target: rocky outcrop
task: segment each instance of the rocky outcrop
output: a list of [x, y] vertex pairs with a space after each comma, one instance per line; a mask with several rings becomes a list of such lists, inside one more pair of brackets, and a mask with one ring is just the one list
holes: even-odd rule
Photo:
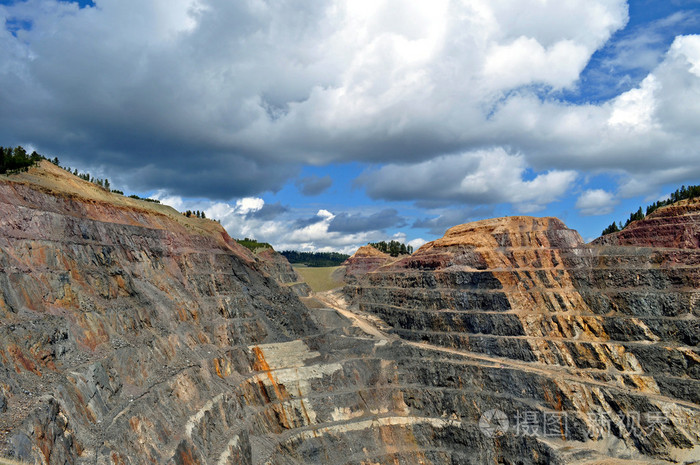
[[[463, 423], [480, 415], [486, 426], [496, 427], [500, 449], [494, 452], [503, 463], [540, 463], [543, 452], [548, 456], [547, 463], [566, 463], [606, 457], [636, 461], [659, 460], [682, 463], [700, 459], [700, 356], [699, 345], [700, 251], [691, 238], [695, 234], [676, 231], [667, 235], [666, 248], [586, 246], [577, 233], [555, 218], [511, 217], [489, 220], [453, 227], [440, 239], [422, 246], [414, 255], [366, 275], [362, 281], [346, 290], [357, 301], [360, 310], [380, 319], [388, 332], [425, 350], [423, 363], [405, 368], [412, 379], [430, 387], [447, 386], [471, 393], [461, 405], [422, 392], [410, 406], [420, 412], [429, 403], [446, 408]], [[697, 227], [697, 209], [682, 208], [684, 218], [674, 218], [672, 209], [661, 212], [650, 221]], [[647, 226], [646, 238], [653, 236], [654, 223]], [[538, 445], [528, 450], [528, 439]], [[553, 430], [546, 431], [548, 419]]]
[[338, 270], [336, 270], [335, 275], [339, 281], [344, 281], [351, 282], [369, 272], [374, 271], [383, 266], [393, 263], [398, 259], [380, 251], [371, 245], [367, 245], [361, 247], [350, 257], [342, 263]]
[[260, 261], [260, 266], [263, 271], [267, 273], [280, 283], [289, 287], [299, 296], [309, 296], [311, 289], [308, 284], [304, 282], [285, 257], [271, 248], [257, 249], [255, 255]]

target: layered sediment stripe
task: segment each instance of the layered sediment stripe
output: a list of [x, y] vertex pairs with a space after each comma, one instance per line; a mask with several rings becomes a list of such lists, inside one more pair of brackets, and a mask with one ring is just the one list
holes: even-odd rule
[[[658, 357], [675, 352], [687, 363], [697, 363], [698, 351], [682, 345], [688, 338], [686, 331], [680, 330], [676, 343], [673, 334], [659, 333], [658, 329], [698, 324], [692, 306], [685, 311], [677, 305], [686, 300], [691, 303], [699, 284], [692, 266], [665, 271], [650, 266], [649, 256], [630, 251], [613, 250], [611, 258], [595, 248], [585, 246], [576, 232], [568, 229], [557, 219], [516, 217], [487, 220], [450, 229], [443, 238], [425, 245], [415, 254], [389, 268], [370, 273], [350, 292], [359, 296], [360, 308], [378, 315], [395, 328], [394, 334], [409, 338], [427, 349], [439, 350], [431, 344], [443, 344], [468, 358], [484, 358], [479, 352], [498, 355], [487, 359], [502, 366], [534, 372], [553, 381], [559, 394], [541, 399], [541, 405], [560, 411], [564, 408], [584, 422], [595, 440], [601, 438], [594, 423], [596, 414], [608, 416], [618, 429], [620, 435], [632, 448], [641, 443], [644, 450], [651, 447], [639, 421], [629, 422], [635, 413], [633, 405], [620, 404], [619, 394], [639, 396], [646, 409], [663, 413], [676, 437], [663, 441], [668, 452], [679, 444], [698, 444], [700, 437], [697, 420], [700, 407], [693, 398], [661, 387], [654, 376], [667, 383], [673, 378], [656, 371], [646, 373], [645, 363], [637, 354]], [[699, 387], [699, 381], [686, 380], [686, 372], [680, 369], [674, 383]], [[592, 279], [609, 281], [609, 288], [589, 288], [581, 284]], [[667, 272], [676, 277], [671, 288], [660, 288], [658, 283]], [[625, 261], [641, 268], [635, 276], [626, 268], [613, 265]], [[605, 276], [596, 269], [602, 264], [611, 267]], [[507, 358], [521, 357], [514, 367]], [[504, 296], [506, 303], [496, 300], [494, 296]]]

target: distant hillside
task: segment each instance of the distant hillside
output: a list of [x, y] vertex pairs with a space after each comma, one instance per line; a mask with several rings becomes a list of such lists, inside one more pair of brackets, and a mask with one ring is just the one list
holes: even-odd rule
[[288, 250], [280, 252], [291, 264], [301, 264], [313, 267], [327, 267], [338, 266], [349, 258], [349, 255], [336, 252], [301, 252]]

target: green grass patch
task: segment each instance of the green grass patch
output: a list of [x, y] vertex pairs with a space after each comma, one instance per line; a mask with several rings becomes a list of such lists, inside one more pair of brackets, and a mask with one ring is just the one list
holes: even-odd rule
[[257, 240], [248, 238], [242, 239], [235, 239], [239, 244], [249, 249], [251, 252], [256, 253], [256, 250], [261, 249], [270, 249], [273, 247], [269, 243], [263, 242], [258, 242]]
[[341, 287], [344, 283], [333, 278], [333, 272], [339, 268], [338, 266], [328, 267], [312, 267], [297, 265], [293, 265], [295, 270], [311, 288], [315, 292], [321, 292]]

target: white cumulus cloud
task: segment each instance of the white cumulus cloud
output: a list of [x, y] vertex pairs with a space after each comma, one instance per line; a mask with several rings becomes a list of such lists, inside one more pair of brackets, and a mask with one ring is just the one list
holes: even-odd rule
[[517, 154], [511, 155], [501, 148], [443, 156], [432, 160], [410, 165], [387, 165], [377, 170], [365, 172], [360, 179], [370, 196], [377, 199], [396, 200], [420, 199], [436, 206], [458, 203], [477, 205], [511, 203], [522, 212], [530, 212], [539, 210], [545, 205], [560, 198], [570, 187], [577, 177], [576, 172], [570, 170], [541, 172], [530, 179], [525, 178], [527, 166], [524, 156]]
[[[637, 87], [598, 104], [561, 101], [559, 90], [581, 87], [581, 73], [596, 52], [629, 22], [627, 1], [621, 0], [473, 0], [428, 2], [389, 0], [330, 0], [326, 2], [234, 2], [222, 0], [96, 0], [95, 6], [80, 9], [76, 4], [54, 0], [29, 0], [0, 5], [0, 24], [26, 24], [13, 31], [0, 29], [0, 138], [7, 144], [26, 144], [86, 169], [104, 169], [116, 183], [140, 191], [163, 189], [172, 194], [228, 201], [278, 190], [299, 175], [301, 165], [356, 162], [381, 166], [361, 179], [371, 197], [426, 202], [509, 202], [523, 212], [536, 211], [562, 195], [579, 174], [613, 173], [620, 181], [619, 194], [654, 194], [663, 182], [684, 182], [700, 177], [700, 98], [700, 35], [677, 36], [666, 54], [647, 63], [657, 63]], [[251, 212], [258, 206], [230, 206]]]
[[576, 202], [576, 208], [579, 209], [581, 214], [585, 216], [602, 215], [609, 214], [613, 211], [615, 206], [619, 202], [613, 194], [602, 189], [592, 189], [586, 191], [580, 195]]
[[[370, 242], [388, 240], [387, 233], [382, 229], [371, 228], [350, 233], [329, 230], [332, 222], [339, 215], [322, 208], [309, 220], [299, 219], [303, 212], [272, 208], [272, 215], [257, 215], [270, 206], [260, 198], [243, 198], [231, 203], [206, 200], [190, 200], [160, 192], [151, 196], [180, 211], [203, 211], [210, 220], [218, 220], [231, 236], [235, 238], [251, 237], [257, 240], [271, 243], [276, 250], [327, 251], [336, 251], [351, 254], [360, 247]], [[401, 240], [405, 242], [405, 234], [401, 233]], [[340, 215], [349, 215], [345, 212], [339, 212]]]

